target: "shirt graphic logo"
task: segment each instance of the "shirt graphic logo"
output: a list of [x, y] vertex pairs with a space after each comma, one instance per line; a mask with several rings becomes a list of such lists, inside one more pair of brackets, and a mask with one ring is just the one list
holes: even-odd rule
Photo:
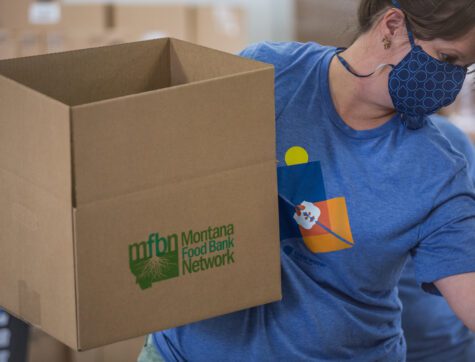
[[278, 168], [279, 202], [279, 213], [281, 228], [281, 240], [289, 238], [302, 237], [307, 248], [314, 253], [323, 253], [337, 251], [350, 248], [354, 245], [345, 198], [339, 197], [327, 200], [320, 161], [310, 162], [306, 150], [301, 147], [296, 146], [288, 149], [285, 156], [286, 166]]

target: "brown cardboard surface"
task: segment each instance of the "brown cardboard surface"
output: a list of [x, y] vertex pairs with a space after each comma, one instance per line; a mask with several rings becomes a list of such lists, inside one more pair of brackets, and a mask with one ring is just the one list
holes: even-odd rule
[[72, 244], [71, 181], [69, 111], [66, 106], [0, 76], [0, 106], [2, 110], [0, 121], [0, 246], [2, 251], [0, 266], [0, 298], [3, 307], [12, 313], [56, 335], [71, 344], [75, 344], [76, 336], [75, 315], [74, 264]]
[[[0, 147], [0, 247], [5, 257], [0, 256], [0, 305], [75, 349], [84, 350], [280, 299], [280, 273], [273, 84], [273, 66], [173, 39], [160, 39], [121, 45], [0, 61]], [[190, 250], [204, 252], [202, 256], [186, 257]]]
[[[177, 182], [190, 177], [197, 177], [224, 170], [272, 159], [272, 123], [265, 127], [260, 122], [258, 108], [271, 113], [273, 108], [272, 101], [261, 92], [272, 93], [273, 89], [264, 89], [259, 84], [269, 84], [274, 74], [270, 68], [268, 72], [231, 77], [215, 82], [205, 82], [189, 87], [170, 88], [163, 92], [157, 91], [137, 97], [132, 97], [119, 101], [108, 101], [96, 104], [73, 108], [72, 112], [75, 149], [76, 199], [77, 205], [153, 187], [153, 185]], [[201, 55], [190, 52], [187, 56], [173, 61], [171, 80], [173, 85], [221, 76], [220, 71], [224, 67], [208, 63], [206, 57], [199, 58], [210, 66], [191, 68], [192, 60]], [[142, 114], [142, 127], [136, 127], [136, 113], [139, 109]], [[228, 124], [232, 120], [232, 124], [246, 128], [248, 132], [238, 132]], [[241, 103], [235, 101], [237, 94], [248, 107], [243, 108]], [[162, 149], [174, 150], [172, 157]], [[200, 137], [196, 137], [204, 128], [208, 131]], [[225, 69], [234, 69], [231, 61]], [[119, 135], [128, 134], [128, 141]], [[172, 53], [184, 50], [178, 47]], [[232, 138], [233, 142], [220, 141]], [[122, 159], [120, 163], [113, 161], [118, 158]], [[200, 122], [190, 122], [197, 118]], [[256, 149], [266, 150], [258, 153]]]
[[[139, 43], [114, 47], [102, 47], [95, 49], [86, 49], [75, 52], [68, 52], [56, 54], [50, 54], [36, 58], [27, 57], [3, 62], [0, 66], [0, 72], [31, 88], [35, 89], [48, 96], [69, 105], [83, 104], [100, 100], [119, 97], [136, 93], [140, 93], [167, 86], [167, 56], [160, 56], [164, 51], [168, 51], [167, 40], [162, 40], [148, 46], [144, 46]], [[153, 76], [154, 71], [157, 75], [163, 73], [163, 76]]]
[[[80, 344], [87, 347], [103, 344], [109, 339], [118, 340], [126, 338], [123, 332], [138, 334], [179, 325], [249, 307], [257, 300], [259, 304], [265, 303], [269, 293], [275, 295], [279, 293], [275, 278], [279, 273], [278, 265], [261, 263], [256, 261], [277, 258], [278, 249], [278, 236], [274, 236], [273, 243], [258, 242], [275, 233], [260, 225], [275, 225], [275, 212], [263, 210], [278, 210], [271, 192], [268, 198], [262, 197], [275, 175], [275, 161], [266, 162], [213, 174], [200, 178], [192, 178], [183, 182], [161, 186], [149, 191], [138, 192], [118, 198], [79, 207], [76, 214], [78, 279], [79, 297], [79, 312]], [[231, 223], [235, 225], [235, 241], [234, 256], [236, 263], [219, 269], [186, 274], [179, 278], [162, 281], [159, 288], [121, 290], [117, 285], [133, 284], [134, 277], [123, 262], [124, 251], [131, 242], [148, 239], [147, 230], [165, 235], [186, 232], [190, 229], [198, 231]], [[181, 217], [172, 219], [166, 216], [175, 211]], [[261, 187], [254, 186], [256, 178], [263, 181]], [[103, 235], [117, 235], [117, 238], [104, 239]], [[130, 305], [141, 307], [130, 309]], [[248, 256], [252, 250], [252, 258]]]
[[[7, 73], [5, 65], [13, 64], [15, 59], [2, 61], [0, 65], [0, 106], [2, 110], [0, 128], [0, 168], [44, 190], [54, 198], [69, 203], [71, 199], [71, 170], [69, 110], [67, 106], [23, 86], [12, 80], [1, 75]], [[43, 74], [30, 73], [35, 77], [46, 77]], [[10, 69], [14, 75], [14, 68]], [[21, 100], [20, 104], [16, 103]]]
[[161, 33], [165, 37], [171, 37], [190, 41], [194, 41], [194, 13], [193, 8], [183, 5], [152, 5], [142, 4], [138, 5], [128, 4], [118, 4], [114, 6], [114, 18], [113, 23], [115, 28], [131, 33], [141, 33], [143, 37], [150, 33]]

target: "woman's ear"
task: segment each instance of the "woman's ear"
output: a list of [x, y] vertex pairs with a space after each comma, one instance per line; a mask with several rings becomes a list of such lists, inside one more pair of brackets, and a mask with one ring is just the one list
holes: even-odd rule
[[406, 30], [405, 21], [405, 17], [404, 13], [400, 10], [395, 8], [392, 8], [386, 12], [382, 18], [380, 24], [379, 23], [380, 30], [383, 36], [393, 39], [398, 36], [405, 34]]

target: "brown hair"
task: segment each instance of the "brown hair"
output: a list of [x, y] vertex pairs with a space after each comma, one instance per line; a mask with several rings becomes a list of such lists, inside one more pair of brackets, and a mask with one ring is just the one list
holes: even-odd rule
[[[456, 39], [464, 35], [475, 27], [475, 0], [399, 0], [402, 10], [405, 14], [408, 22], [416, 38], [427, 41], [439, 38], [446, 40], [451, 40]], [[383, 13], [391, 7], [395, 7], [390, 0], [361, 0], [358, 11], [359, 35], [369, 31]]]

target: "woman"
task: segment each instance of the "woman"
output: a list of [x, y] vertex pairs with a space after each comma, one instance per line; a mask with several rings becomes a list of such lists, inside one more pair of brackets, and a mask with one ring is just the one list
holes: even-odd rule
[[[166, 361], [313, 361], [403, 361], [406, 349], [400, 319], [401, 309], [396, 286], [407, 258], [412, 254], [418, 282], [428, 291], [442, 293], [468, 328], [475, 329], [475, 195], [468, 174], [466, 160], [454, 150], [436, 127], [425, 116], [452, 102], [460, 89], [469, 65], [475, 61], [475, 0], [399, 0], [362, 0], [360, 7], [361, 36], [345, 51], [312, 43], [257, 43], [246, 48], [240, 55], [273, 64], [275, 68], [276, 116], [283, 297], [280, 301], [153, 334], [150, 348], [156, 357], [155, 347]], [[308, 188], [300, 188], [302, 177], [314, 180]]]

